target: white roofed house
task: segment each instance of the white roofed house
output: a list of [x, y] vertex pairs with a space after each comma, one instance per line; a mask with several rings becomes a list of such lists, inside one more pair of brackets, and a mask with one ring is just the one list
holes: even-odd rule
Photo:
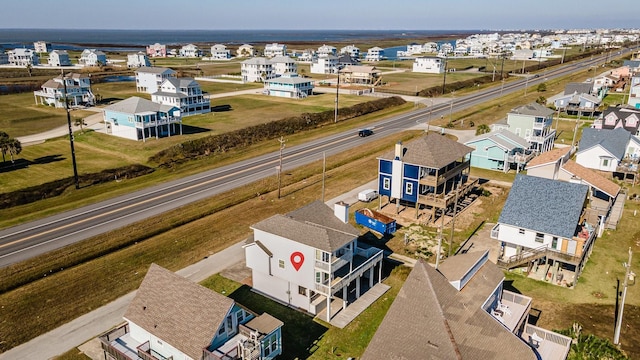
[[210, 47], [211, 54], [210, 58], [214, 60], [226, 60], [231, 58], [231, 51], [223, 44], [216, 44]]
[[350, 45], [343, 47], [340, 49], [340, 53], [343, 54], [347, 54], [351, 56], [351, 57], [355, 59], [359, 59], [360, 57], [360, 49], [354, 45]]
[[102, 66], [107, 65], [107, 58], [104, 52], [94, 49], [85, 49], [81, 54], [79, 61], [79, 64], [85, 66]]
[[319, 74], [334, 74], [338, 72], [338, 57], [334, 56], [327, 56], [323, 57], [318, 57], [313, 60], [310, 66], [310, 73]]
[[148, 56], [153, 57], [162, 57], [162, 58], [167, 56], [167, 49], [165, 44], [163, 44], [155, 43], [155, 44], [147, 46], [146, 48], [146, 52]]
[[44, 41], [38, 41], [34, 42], [34, 51], [37, 53], [47, 53], [51, 47], [51, 44]]
[[281, 321], [266, 313], [259, 316], [240, 306], [232, 299], [204, 287], [157, 265], [152, 264], [123, 317], [126, 323], [99, 336], [100, 343], [106, 360], [131, 360], [183, 360], [270, 360], [282, 354]]
[[383, 60], [384, 60], [385, 56], [384, 53], [384, 49], [383, 49], [379, 47], [374, 47], [367, 50], [367, 55], [366, 53], [364, 61], [375, 62]]
[[41, 87], [42, 90], [34, 91], [34, 96], [37, 104], [54, 106], [57, 108], [65, 108], [65, 93], [64, 88], [66, 82], [66, 96], [70, 106], [93, 106], [95, 103], [95, 97], [91, 90], [91, 85], [89, 76], [83, 74], [71, 73], [65, 75], [63, 79], [61, 75], [45, 82]]
[[416, 57], [413, 64], [413, 72], [430, 73], [434, 73], [438, 74], [440, 73], [444, 73], [445, 69], [445, 63], [444, 59], [437, 57]]
[[19, 66], [32, 66], [39, 65], [39, 57], [36, 52], [30, 49], [22, 48], [17, 48], [8, 52], [8, 63], [12, 65]]
[[273, 78], [276, 76], [273, 64], [270, 60], [262, 57], [256, 57], [243, 61], [241, 64], [241, 71], [243, 82], [262, 82], [269, 79]]
[[193, 58], [202, 56], [202, 52], [201, 51], [196, 45], [192, 44], [188, 44], [183, 46], [179, 49], [179, 55], [180, 57], [184, 57]]
[[71, 62], [68, 54], [67, 51], [63, 50], [54, 50], [49, 53], [48, 64], [51, 66], [70, 66]]
[[137, 53], [132, 53], [127, 55], [127, 68], [131, 68], [150, 67], [151, 65], [147, 56], [144, 52], [135, 52]]
[[210, 112], [210, 103], [209, 99], [205, 97], [198, 83], [193, 78], [176, 78], [170, 77], [163, 81], [158, 91], [151, 94], [152, 101], [161, 104], [175, 106], [179, 108], [183, 117], [193, 115]]
[[236, 56], [239, 57], [251, 57], [255, 56], [255, 49], [253, 45], [248, 44], [244, 44], [240, 46], [239, 46], [236, 52]]
[[337, 50], [334, 46], [330, 46], [324, 44], [318, 48], [317, 55], [319, 57], [324, 57], [332, 55], [332, 56], [336, 56], [337, 54]]
[[[251, 226], [253, 233], [245, 245], [246, 265], [252, 270], [252, 283], [255, 290], [290, 306], [315, 315], [323, 314], [321, 318], [329, 323], [335, 314], [375, 285], [380, 289], [387, 286], [380, 283], [383, 254], [382, 250], [372, 247], [361, 246], [358, 242], [359, 231], [348, 223], [348, 205], [340, 202], [332, 209], [320, 201], [316, 201], [285, 215], [275, 215]], [[335, 302], [342, 302], [339, 306], [335, 308]], [[355, 289], [355, 294], [347, 289]]]
[[137, 97], [131, 97], [106, 107], [103, 114], [106, 132], [108, 134], [133, 140], [141, 140], [145, 141], [152, 136], [156, 138], [178, 134], [182, 134], [182, 123], [180, 109], [176, 106], [160, 104], [149, 100]]
[[297, 74], [297, 65], [294, 59], [293, 59], [288, 56], [275, 56], [269, 60], [272, 63], [274, 72], [276, 75], [293, 74]]
[[589, 207], [589, 186], [579, 183], [568, 182], [518, 174], [515, 179], [497, 223], [491, 231], [491, 237], [500, 242], [501, 250], [497, 265], [510, 269], [520, 267], [526, 267], [529, 274], [538, 279], [570, 287], [575, 284], [590, 254], [602, 221]]
[[136, 77], [136, 84], [137, 92], [145, 92], [151, 94], [157, 92], [164, 81], [169, 78], [175, 78], [176, 73], [173, 69], [158, 67], [140, 67], [135, 71]]
[[287, 74], [270, 79], [264, 81], [264, 87], [267, 95], [291, 98], [305, 98], [310, 95], [312, 95], [314, 86], [312, 80], [307, 78], [299, 77], [295, 74]]
[[287, 50], [287, 49], [286, 45], [277, 43], [271, 43], [273, 44], [269, 44], [265, 45], [264, 52], [264, 56], [268, 58], [271, 58], [277, 56], [286, 56]]

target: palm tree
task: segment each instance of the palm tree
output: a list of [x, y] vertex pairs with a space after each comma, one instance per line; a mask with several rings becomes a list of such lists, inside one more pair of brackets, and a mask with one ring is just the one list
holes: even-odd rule
[[480, 135], [483, 134], [488, 133], [492, 130], [491, 129], [487, 124], [480, 124], [476, 129], [476, 135]]
[[6, 132], [0, 131], [0, 152], [2, 152], [3, 162], [7, 161], [6, 160], [6, 154], [9, 154], [12, 163], [15, 161], [14, 156], [19, 154], [22, 150], [22, 147], [20, 141], [16, 139], [10, 137]]

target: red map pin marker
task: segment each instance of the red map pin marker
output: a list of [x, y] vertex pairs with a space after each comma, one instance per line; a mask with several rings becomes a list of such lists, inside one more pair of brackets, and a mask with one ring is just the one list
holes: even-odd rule
[[295, 252], [291, 254], [290, 259], [291, 263], [297, 272], [301, 267], [304, 261], [304, 255], [300, 252]]

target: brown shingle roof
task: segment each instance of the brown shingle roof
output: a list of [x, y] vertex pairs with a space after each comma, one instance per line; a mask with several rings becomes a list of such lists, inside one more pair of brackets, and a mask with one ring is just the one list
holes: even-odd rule
[[592, 170], [581, 165], [572, 160], [568, 160], [563, 166], [562, 169], [579, 178], [612, 197], [616, 197], [621, 188], [616, 184]]
[[[503, 278], [502, 272], [494, 265], [488, 262], [481, 267], [465, 288], [457, 292], [442, 274], [423, 261], [419, 260], [401, 289], [364, 353], [361, 359], [493, 359], [528, 359], [535, 360], [536, 356], [531, 348], [497, 321], [481, 307]], [[456, 261], [454, 257], [447, 261]]]
[[254, 318], [244, 325], [262, 334], [269, 334], [276, 330], [284, 325], [284, 323], [276, 318], [267, 313], [263, 313], [263, 314]]
[[543, 153], [528, 162], [527, 168], [529, 168], [550, 163], [554, 163], [564, 156], [570, 151], [570, 146], [565, 148], [557, 148]]
[[202, 349], [210, 344], [217, 330], [234, 304], [233, 300], [201, 286], [153, 263], [139, 288], [135, 297], [131, 302], [124, 316], [127, 320], [136, 324], [155, 336], [186, 354], [191, 358], [198, 359], [202, 357]]
[[286, 215], [275, 215], [271, 217], [252, 225], [252, 228], [260, 230], [286, 238], [325, 251], [332, 252], [340, 248], [346, 244], [354, 240], [359, 234], [358, 230], [349, 224], [341, 221], [335, 216], [332, 209], [320, 201], [315, 201], [306, 206], [291, 212]]
[[[445, 261], [439, 266], [438, 270], [450, 281], [460, 280], [463, 276], [469, 272], [472, 268], [479, 260], [479, 259], [485, 255], [486, 251], [477, 251], [458, 255], [455, 256], [455, 261]], [[500, 277], [497, 281], [501, 281], [503, 277]]]
[[[474, 149], [436, 133], [430, 133], [420, 138], [411, 141], [404, 145], [403, 150], [403, 162], [438, 169], [443, 167], [471, 153]], [[394, 159], [395, 155], [395, 150], [385, 153], [378, 158], [390, 160]]]

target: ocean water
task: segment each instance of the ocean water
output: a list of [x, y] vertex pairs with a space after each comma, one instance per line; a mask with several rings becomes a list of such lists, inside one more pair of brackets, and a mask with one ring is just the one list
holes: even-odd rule
[[488, 31], [476, 30], [413, 30], [409, 31], [393, 30], [103, 30], [69, 29], [0, 29], [0, 47], [7, 49], [18, 47], [33, 47], [33, 41], [45, 41], [52, 44], [52, 49], [77, 50], [87, 48], [82, 45], [92, 45], [97, 48], [110, 51], [121, 50], [139, 50], [150, 44], [159, 43], [173, 46], [190, 43], [204, 43], [211, 44], [220, 43], [229, 44], [287, 42], [323, 42], [327, 43], [351, 41], [356, 42], [365, 42], [370, 40], [373, 47], [376, 40], [405, 37], [409, 39], [456, 34], [486, 33]]

